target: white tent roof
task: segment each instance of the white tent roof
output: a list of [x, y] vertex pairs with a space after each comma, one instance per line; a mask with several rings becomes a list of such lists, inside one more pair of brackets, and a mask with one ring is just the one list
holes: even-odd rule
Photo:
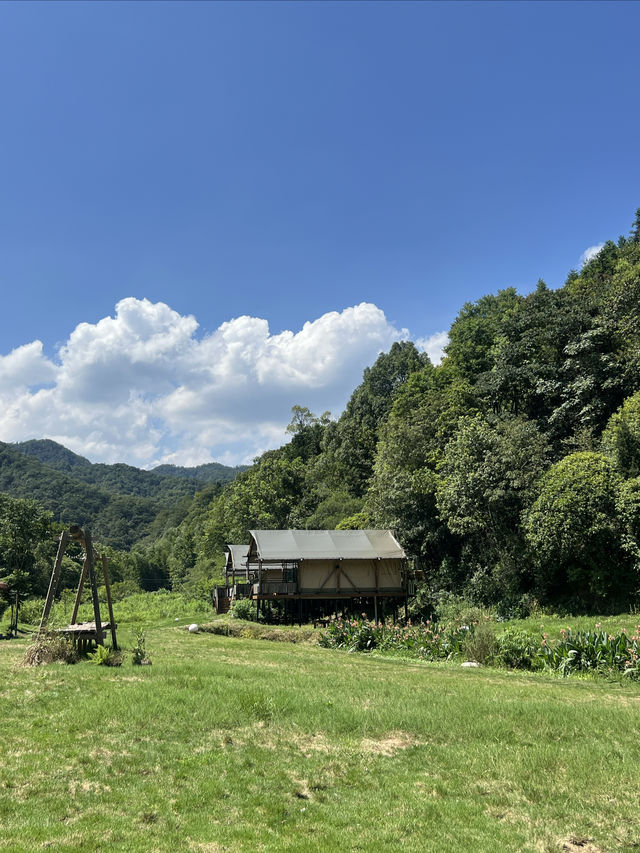
[[406, 554], [390, 530], [252, 530], [251, 535], [250, 555], [251, 560], [276, 561], [288, 561], [312, 559], [330, 560], [339, 559], [406, 559]]

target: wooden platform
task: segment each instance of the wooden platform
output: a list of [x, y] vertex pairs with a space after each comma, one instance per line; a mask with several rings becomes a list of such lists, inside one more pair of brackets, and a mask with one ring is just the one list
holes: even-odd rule
[[[79, 651], [85, 651], [97, 644], [98, 639], [95, 621], [70, 624], [64, 628], [58, 629], [58, 632], [63, 634], [72, 638], [73, 644], [77, 646]], [[106, 633], [112, 629], [111, 622], [102, 623], [103, 643]], [[117, 628], [117, 623], [113, 623], [113, 628]]]

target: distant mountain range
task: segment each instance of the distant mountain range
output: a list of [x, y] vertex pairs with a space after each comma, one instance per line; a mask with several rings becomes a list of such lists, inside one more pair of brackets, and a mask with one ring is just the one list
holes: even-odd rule
[[126, 550], [142, 539], [157, 536], [167, 527], [178, 523], [186, 513], [192, 497], [198, 491], [210, 491], [212, 496], [247, 466], [232, 467], [211, 463], [191, 468], [167, 465], [148, 471], [124, 464], [93, 463], [52, 440], [44, 439], [11, 444], [0, 442], [0, 490], [15, 497], [35, 499], [52, 512], [55, 520], [65, 523], [90, 524], [94, 537], [102, 543]]

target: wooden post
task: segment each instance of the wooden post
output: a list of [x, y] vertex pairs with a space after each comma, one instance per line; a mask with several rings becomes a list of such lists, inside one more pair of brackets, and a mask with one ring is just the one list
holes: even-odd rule
[[94, 553], [90, 531], [85, 529], [84, 536], [87, 566], [90, 581], [94, 615], [96, 634], [96, 641], [98, 645], [104, 645], [104, 636], [102, 628], [95, 570], [94, 561]]
[[63, 558], [69, 538], [69, 533], [65, 530], [60, 535], [59, 540], [59, 544], [53, 570], [41, 619], [39, 631], [41, 633], [46, 625], [57, 588]]
[[378, 620], [377, 599], [377, 595], [374, 595], [374, 621], [377, 625]]
[[85, 557], [83, 564], [80, 577], [70, 624], [76, 624], [77, 616], [81, 600], [87, 571], [87, 561]]
[[112, 604], [108, 566], [108, 561], [106, 555], [101, 555], [101, 561], [103, 570], [108, 610], [112, 640], [112, 647], [115, 651], [118, 649], [116, 637], [116, 628], [113, 611]]
[[258, 566], [258, 587], [257, 610], [257, 622], [260, 618], [261, 610], [263, 611], [264, 607], [261, 600], [262, 574], [262, 560], [260, 560]]

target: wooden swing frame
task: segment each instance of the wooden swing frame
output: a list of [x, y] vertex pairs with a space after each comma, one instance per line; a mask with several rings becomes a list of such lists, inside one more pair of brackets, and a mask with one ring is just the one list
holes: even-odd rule
[[[113, 612], [107, 556], [98, 554], [93, 545], [90, 531], [74, 525], [60, 534], [58, 548], [42, 615], [39, 631], [41, 633], [45, 630], [57, 588], [64, 556], [69, 542], [73, 540], [81, 544], [84, 550], [84, 558], [70, 623], [59, 632], [71, 637], [78, 650], [84, 652], [94, 645], [103, 645], [106, 631], [110, 630], [113, 650], [117, 650], [116, 627]], [[88, 576], [90, 584], [94, 615], [94, 622], [76, 622], [85, 582]], [[101, 618], [95, 566], [96, 560], [101, 564], [104, 579], [109, 619], [108, 624], [103, 624]]]

